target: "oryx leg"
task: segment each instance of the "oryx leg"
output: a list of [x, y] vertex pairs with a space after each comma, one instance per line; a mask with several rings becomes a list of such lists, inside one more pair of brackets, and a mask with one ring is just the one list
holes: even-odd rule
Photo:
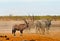
[[23, 32], [23, 30], [20, 30], [21, 35], [19, 36], [22, 36]]
[[13, 33], [15, 37], [15, 35], [16, 29], [13, 29], [12, 31], [12, 35]]

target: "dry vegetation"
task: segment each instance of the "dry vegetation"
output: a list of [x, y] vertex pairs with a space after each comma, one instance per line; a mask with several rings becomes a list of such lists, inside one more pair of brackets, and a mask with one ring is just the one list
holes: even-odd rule
[[[20, 34], [17, 30], [16, 35], [17, 36], [13, 36], [11, 32], [11, 30], [12, 26], [16, 23], [21, 23], [22, 18], [26, 17], [24, 18], [28, 19], [30, 17], [28, 16], [0, 16], [0, 41], [60, 41], [60, 16], [34, 16], [34, 19], [37, 20], [45, 18], [46, 19], [50, 19], [55, 21], [52, 21], [52, 23], [49, 34], [44, 35], [33, 33], [29, 33], [32, 32], [34, 31], [32, 30], [29, 32], [26, 30], [24, 31], [23, 36], [20, 36]], [[27, 31], [28, 33], [26, 33]], [[3, 30], [2, 31], [2, 29], [3, 29]], [[4, 29], [5, 29], [5, 30], [4, 31]], [[25, 33], [25, 31], [26, 31], [26, 32]]]
[[[2, 20], [6, 21], [15, 20], [22, 20], [22, 18], [30, 19], [29, 18], [33, 16], [0, 16], [0, 20], [4, 21]], [[47, 19], [56, 20], [60, 20], [60, 16], [34, 16], [35, 21], [36, 20], [43, 19]]]

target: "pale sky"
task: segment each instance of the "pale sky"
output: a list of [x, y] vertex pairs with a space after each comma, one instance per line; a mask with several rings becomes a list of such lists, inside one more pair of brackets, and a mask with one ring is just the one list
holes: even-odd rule
[[0, 0], [0, 2], [42, 2], [53, 1], [60, 1], [60, 0]]
[[60, 0], [0, 0], [0, 16], [9, 15], [9, 14], [16, 15], [21, 15], [19, 16], [24, 15], [30, 15], [28, 14], [33, 15], [60, 15]]

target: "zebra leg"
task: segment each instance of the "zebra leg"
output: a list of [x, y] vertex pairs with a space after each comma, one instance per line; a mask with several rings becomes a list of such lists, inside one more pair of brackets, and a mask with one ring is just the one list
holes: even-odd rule
[[41, 30], [42, 29], [38, 28], [39, 33], [41, 34]]
[[45, 33], [45, 28], [44, 27], [42, 28], [41, 29], [43, 36]]
[[12, 31], [12, 35], [13, 33], [15, 37], [15, 34], [16, 30], [14, 28]]
[[38, 32], [38, 27], [36, 27], [36, 35]]
[[49, 27], [46, 28], [47, 34], [49, 34]]
[[26, 30], [28, 30], [29, 33], [31, 29], [30, 27]]

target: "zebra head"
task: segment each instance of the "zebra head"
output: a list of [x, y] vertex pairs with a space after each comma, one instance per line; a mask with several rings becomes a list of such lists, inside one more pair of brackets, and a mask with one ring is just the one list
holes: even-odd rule
[[51, 20], [48, 20], [47, 18], [46, 24], [49, 28], [51, 25]]

